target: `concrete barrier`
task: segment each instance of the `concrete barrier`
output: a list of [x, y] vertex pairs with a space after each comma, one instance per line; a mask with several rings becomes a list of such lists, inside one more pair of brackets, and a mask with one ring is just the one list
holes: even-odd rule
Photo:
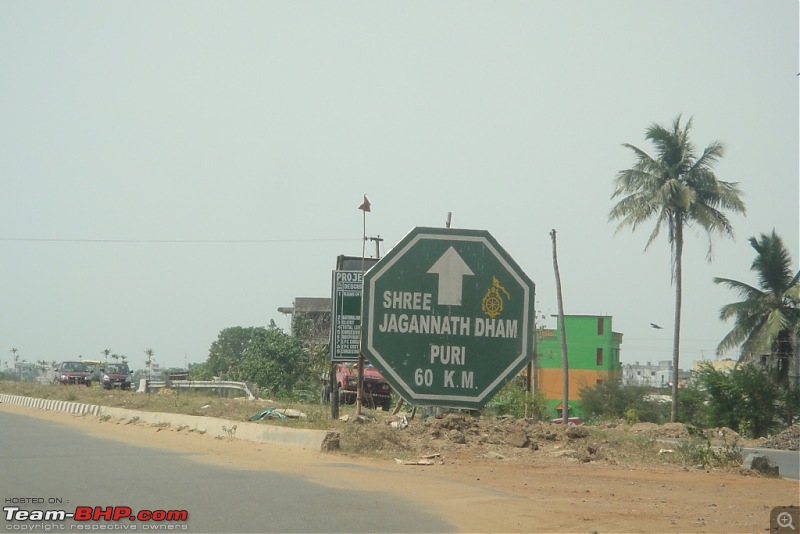
[[0, 402], [19, 405], [39, 409], [53, 411], [60, 411], [80, 415], [99, 415], [101, 410], [101, 406], [59, 400], [45, 399], [4, 394], [0, 394]]
[[255, 442], [281, 444], [325, 451], [339, 449], [339, 435], [336, 431], [301, 429], [242, 421], [236, 421], [210, 417], [134, 410], [20, 396], [4, 394], [0, 394], [0, 402], [46, 410], [66, 412], [78, 415], [108, 416], [119, 420], [130, 420], [153, 425], [168, 424], [174, 428], [185, 427], [217, 437], [224, 437]]

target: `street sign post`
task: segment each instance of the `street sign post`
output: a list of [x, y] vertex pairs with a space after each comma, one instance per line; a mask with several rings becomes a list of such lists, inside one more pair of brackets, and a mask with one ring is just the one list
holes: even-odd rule
[[515, 375], [533, 358], [534, 313], [534, 284], [490, 234], [482, 230], [419, 227], [411, 231], [364, 276], [364, 295], [362, 309], [362, 351], [407, 402], [419, 405], [480, 409], [511, 377]]
[[332, 272], [332, 306], [331, 339], [330, 348], [332, 361], [357, 361], [360, 349], [361, 316], [362, 283], [363, 273], [359, 271], [337, 271]]
[[337, 259], [337, 268], [332, 273], [330, 357], [332, 362], [349, 361], [358, 361], [360, 350], [361, 320], [363, 273], [374, 265], [379, 259], [339, 255]]

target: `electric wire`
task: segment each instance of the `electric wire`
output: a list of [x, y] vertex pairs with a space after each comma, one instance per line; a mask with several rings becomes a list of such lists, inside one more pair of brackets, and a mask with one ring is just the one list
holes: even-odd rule
[[81, 238], [26, 238], [0, 237], [0, 241], [9, 242], [67, 243], [99, 243], [174, 244], [253, 244], [276, 243], [301, 243], [324, 242], [344, 242], [361, 241], [357, 238], [291, 238], [269, 239], [125, 239], [113, 238], [103, 239]]

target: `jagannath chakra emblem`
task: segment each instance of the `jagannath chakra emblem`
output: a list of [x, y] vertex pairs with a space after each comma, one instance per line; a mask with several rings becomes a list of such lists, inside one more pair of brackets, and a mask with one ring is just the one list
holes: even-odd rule
[[497, 278], [493, 276], [492, 286], [488, 289], [482, 300], [481, 307], [482, 311], [491, 318], [493, 319], [503, 311], [504, 307], [504, 301], [500, 292], [501, 290], [508, 300], [510, 300], [510, 296], [506, 289], [502, 286]]

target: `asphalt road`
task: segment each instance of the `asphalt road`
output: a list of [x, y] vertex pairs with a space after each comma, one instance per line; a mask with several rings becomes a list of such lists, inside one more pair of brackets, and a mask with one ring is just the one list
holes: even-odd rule
[[[75, 511], [79, 507], [129, 507], [133, 513], [145, 510], [187, 510], [188, 521], [163, 523], [122, 520], [105, 524], [116, 532], [135, 529], [139, 532], [155, 527], [174, 526], [173, 532], [398, 532], [453, 532], [456, 528], [414, 504], [400, 500], [395, 495], [351, 490], [343, 491], [315, 485], [289, 474], [226, 468], [192, 461], [188, 454], [156, 448], [140, 447], [86, 435], [65, 426], [20, 415], [0, 412], [0, 497], [4, 506], [0, 529], [20, 531], [24, 524], [29, 532], [36, 524], [38, 532], [62, 530], [74, 532], [79, 527], [98, 527], [100, 523], [76, 522], [71, 520], [19, 521], [19, 514], [10, 520], [8, 508]], [[32, 498], [44, 502], [25, 502]]]
[[770, 458], [779, 468], [779, 473], [782, 478], [800, 480], [800, 451], [789, 451], [760, 448], [743, 448], [742, 452], [743, 458], [752, 453], [763, 454]]
[[[796, 480], [800, 479], [800, 451], [791, 451], [763, 448], [754, 448], [742, 447], [742, 457], [746, 458], [748, 454], [752, 453], [763, 454], [772, 460], [779, 468], [779, 473], [782, 478], [792, 479]], [[680, 439], [660, 439], [661, 442], [674, 444], [683, 441]]]

